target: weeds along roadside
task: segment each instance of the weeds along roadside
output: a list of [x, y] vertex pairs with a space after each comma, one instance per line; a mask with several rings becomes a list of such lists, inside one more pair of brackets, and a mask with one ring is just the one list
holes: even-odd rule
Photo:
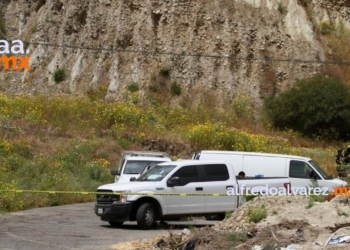
[[[223, 109], [202, 104], [195, 107], [176, 105], [175, 106], [154, 104], [144, 105], [130, 101], [115, 103], [81, 97], [70, 98], [64, 97], [30, 96], [22, 95], [10, 98], [0, 94], [0, 189], [78, 191], [94, 191], [98, 186], [114, 181], [108, 170], [116, 167], [119, 161], [118, 156], [121, 150], [126, 149], [142, 148], [141, 144], [146, 140], [165, 140], [170, 144], [177, 142], [188, 145], [194, 150], [207, 149], [234, 150], [292, 154], [308, 156], [314, 159], [322, 166], [329, 166], [328, 172], [335, 174], [333, 160], [333, 149], [300, 147], [300, 145], [317, 145], [318, 142], [307, 141], [291, 131], [275, 133], [260, 126], [251, 109], [248, 96], [237, 98], [230, 107]], [[94, 200], [94, 195], [30, 194], [2, 193], [0, 200], [0, 211], [7, 212], [36, 207], [60, 205]], [[185, 157], [180, 154], [173, 157]]]

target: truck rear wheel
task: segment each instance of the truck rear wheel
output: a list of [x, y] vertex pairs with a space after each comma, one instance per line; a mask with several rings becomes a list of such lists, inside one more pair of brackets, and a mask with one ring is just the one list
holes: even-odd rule
[[136, 216], [137, 223], [140, 228], [145, 229], [149, 229], [153, 228], [156, 224], [156, 219], [155, 221], [156, 215], [156, 213], [153, 204], [149, 203], [145, 203], [141, 205], [140, 206], [137, 211]]

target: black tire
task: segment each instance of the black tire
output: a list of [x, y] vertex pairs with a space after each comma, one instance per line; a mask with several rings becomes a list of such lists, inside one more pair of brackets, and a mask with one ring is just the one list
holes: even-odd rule
[[154, 208], [153, 204], [149, 203], [143, 203], [145, 204], [141, 204], [137, 211], [136, 216], [136, 220], [139, 227], [147, 230], [155, 227], [156, 223], [156, 212]]
[[178, 221], [182, 218], [172, 218], [170, 219], [168, 220], [170, 221]]
[[206, 220], [224, 220], [225, 218], [225, 213], [221, 213], [219, 214], [211, 215], [207, 215], [205, 216]]
[[224, 213], [219, 213], [221, 214], [217, 214], [217, 219], [220, 220], [224, 220], [226, 216], [226, 214]]
[[118, 227], [122, 226], [124, 222], [115, 222], [109, 221], [109, 224], [113, 227]]

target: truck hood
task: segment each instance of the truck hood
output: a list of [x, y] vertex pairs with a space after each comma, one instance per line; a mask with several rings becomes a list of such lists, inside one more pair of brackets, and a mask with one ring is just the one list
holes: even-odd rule
[[116, 183], [107, 184], [99, 187], [98, 188], [97, 190], [111, 190], [115, 192], [116, 191], [132, 191], [136, 192], [140, 190], [144, 190], [149, 189], [154, 190], [156, 186], [163, 186], [162, 182], [156, 181], [158, 182], [148, 182], [150, 181], [144, 182], [139, 182], [135, 181], [137, 182]]
[[347, 182], [342, 180], [338, 178], [334, 178], [333, 180], [332, 178], [332, 182], [335, 184], [333, 185], [337, 187], [342, 186], [348, 186], [348, 183]]

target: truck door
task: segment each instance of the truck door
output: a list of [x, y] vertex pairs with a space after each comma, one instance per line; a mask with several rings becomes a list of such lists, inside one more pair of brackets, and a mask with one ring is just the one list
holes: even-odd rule
[[[232, 180], [236, 180], [230, 177], [228, 169], [226, 164], [207, 164], [199, 166], [204, 173], [204, 181], [205, 179], [204, 191], [205, 193], [216, 194], [227, 194], [227, 188], [230, 187], [235, 188], [236, 183]], [[213, 212], [218, 212], [233, 211], [237, 206], [237, 196], [205, 196], [206, 208], [206, 212], [210, 213]]]
[[289, 167], [289, 177], [292, 189], [300, 188], [304, 189], [308, 187], [312, 184], [311, 180], [313, 176], [310, 175], [314, 172], [310, 165], [303, 161], [295, 160], [290, 160]]
[[179, 177], [180, 183], [173, 187], [166, 187], [164, 192], [170, 193], [195, 194], [199, 194], [200, 196], [165, 196], [166, 205], [168, 209], [167, 214], [188, 214], [201, 212], [205, 213], [205, 196], [201, 195], [204, 191], [204, 187], [199, 175], [198, 166], [196, 165], [191, 165], [187, 166], [184, 166], [179, 169], [167, 179], [174, 177]]

